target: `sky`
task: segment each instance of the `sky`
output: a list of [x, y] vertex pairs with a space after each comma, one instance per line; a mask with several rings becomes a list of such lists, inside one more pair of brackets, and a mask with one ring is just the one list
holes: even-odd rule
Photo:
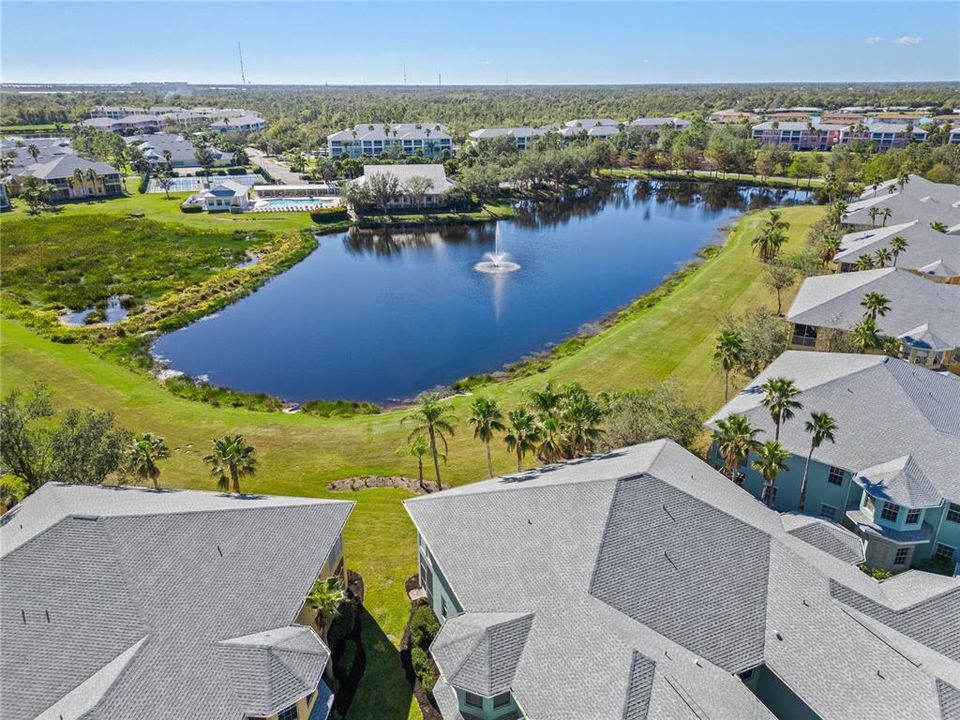
[[104, 2], [4, 1], [0, 4], [0, 80], [6, 83], [121, 83], [133, 81], [176, 81], [200, 84], [240, 82], [237, 41], [242, 43], [247, 82], [270, 84], [403, 84], [405, 71], [407, 84], [601, 84], [879, 81], [960, 81], [960, 3], [911, 1], [803, 2], [768, 0], [761, 2], [415, 2], [281, 2], [255, 1], [169, 2], [138, 0]]

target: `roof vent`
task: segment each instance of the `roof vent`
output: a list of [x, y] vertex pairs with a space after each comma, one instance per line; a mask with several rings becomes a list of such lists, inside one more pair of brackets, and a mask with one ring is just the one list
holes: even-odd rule
[[783, 636], [780, 632], [775, 630], [773, 633], [775, 638], [779, 641], [783, 642]]

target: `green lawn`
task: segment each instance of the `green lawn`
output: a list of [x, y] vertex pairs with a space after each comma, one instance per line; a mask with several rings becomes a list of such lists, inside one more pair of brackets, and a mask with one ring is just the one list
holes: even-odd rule
[[[58, 403], [112, 409], [123, 426], [164, 435], [174, 452], [164, 464], [162, 482], [170, 486], [213, 489], [200, 459], [213, 437], [240, 431], [258, 448], [262, 471], [245, 486], [247, 490], [275, 494], [327, 496], [326, 481], [356, 474], [415, 474], [416, 466], [398, 452], [407, 432], [400, 425], [402, 411], [334, 420], [213, 407], [176, 398], [151, 379], [97, 357], [82, 346], [54, 344], [5, 319], [0, 322], [3, 391], [42, 380], [55, 391]], [[550, 379], [581, 382], [591, 390], [633, 388], [672, 378], [710, 412], [720, 406], [722, 391], [720, 377], [712, 370], [711, 357], [718, 316], [762, 303], [772, 307], [771, 293], [760, 282], [761, 267], [748, 245], [764, 215], [756, 212], [740, 220], [725, 249], [654, 306], [630, 313], [623, 321], [588, 342], [580, 351], [556, 361], [542, 374], [492, 386], [483, 390], [509, 408], [522, 402], [526, 392]], [[394, 646], [399, 640], [408, 610], [402, 582], [416, 571], [414, 532], [400, 504], [405, 494], [397, 490], [370, 490], [350, 495], [358, 503], [345, 532], [347, 560], [367, 581], [367, 605], [378, 628], [365, 627], [369, 672], [349, 717], [355, 720], [415, 718]], [[472, 439], [465, 421], [468, 398], [450, 400], [462, 422], [451, 446], [444, 481], [458, 484], [483, 478], [485, 465], [482, 445]], [[809, 225], [823, 215], [823, 207], [785, 208], [783, 217], [792, 224], [788, 249], [799, 247]], [[498, 442], [494, 456], [497, 472], [510, 472], [514, 460]]]
[[[126, 195], [121, 197], [96, 199], [58, 204], [54, 212], [43, 211], [39, 216], [30, 216], [26, 204], [13, 198], [13, 209], [0, 216], [0, 229], [7, 223], [53, 216], [69, 218], [75, 216], [112, 214], [123, 216], [133, 213], [143, 213], [146, 218], [162, 222], [173, 223], [206, 230], [234, 231], [261, 230], [274, 231], [307, 229], [315, 226], [306, 212], [228, 213], [182, 213], [179, 205], [193, 193], [187, 192], [169, 192], [169, 199], [165, 193], [138, 193], [140, 176], [130, 176], [125, 179]], [[375, 215], [365, 219], [365, 224], [378, 225], [384, 222], [388, 224], [411, 224], [415, 223], [491, 219], [513, 215], [512, 207], [491, 204], [483, 211], [476, 213], [443, 213], [409, 214], [383, 217]], [[213, 181], [230, 178], [213, 177]]]

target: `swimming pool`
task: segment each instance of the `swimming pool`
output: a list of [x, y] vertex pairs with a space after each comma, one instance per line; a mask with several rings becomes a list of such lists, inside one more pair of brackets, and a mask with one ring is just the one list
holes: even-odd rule
[[270, 211], [295, 210], [312, 209], [335, 206], [339, 202], [337, 198], [331, 197], [318, 197], [274, 198], [262, 198], [257, 201], [254, 209], [260, 211]]

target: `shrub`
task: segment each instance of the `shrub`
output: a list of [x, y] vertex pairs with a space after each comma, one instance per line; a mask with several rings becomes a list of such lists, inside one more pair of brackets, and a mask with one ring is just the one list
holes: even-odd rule
[[491, 374], [487, 373], [467, 376], [455, 382], [451, 385], [451, 389], [457, 392], [470, 392], [485, 385], [496, 382], [496, 378]]
[[413, 647], [411, 651], [411, 662], [415, 673], [426, 691], [431, 692], [437, 681], [437, 674], [425, 650], [420, 647]]
[[191, 213], [199, 213], [203, 211], [203, 207], [200, 205], [185, 205], [181, 204], [180, 208], [181, 212], [190, 214]]
[[351, 639], [347, 639], [344, 643], [336, 664], [337, 675], [342, 678], [349, 677], [357, 658], [357, 654], [358, 650], [356, 642]]
[[247, 174], [247, 169], [242, 167], [232, 167], [226, 170], [229, 175], [242, 175]]
[[311, 211], [310, 216], [313, 222], [319, 224], [340, 221], [348, 219], [348, 214], [346, 208], [341, 206], [326, 208], [319, 208]]
[[892, 573], [889, 571], [881, 568], [870, 566], [865, 563], [861, 563], [858, 567], [863, 572], [875, 579], [880, 580], [884, 580], [892, 577]]
[[422, 604], [415, 611], [411, 621], [410, 630], [410, 638], [412, 645], [422, 648], [428, 647], [440, 629], [440, 625], [430, 606], [426, 604]]
[[355, 624], [355, 613], [353, 605], [349, 603], [344, 603], [341, 607], [340, 613], [333, 621], [328, 631], [328, 646], [333, 649], [352, 632]]
[[377, 414], [381, 412], [381, 408], [377, 405], [370, 402], [338, 400], [334, 401], [320, 400], [314, 400], [304, 403], [301, 407], [302, 412], [318, 417], [329, 418], [333, 417], [344, 418], [359, 415]]

